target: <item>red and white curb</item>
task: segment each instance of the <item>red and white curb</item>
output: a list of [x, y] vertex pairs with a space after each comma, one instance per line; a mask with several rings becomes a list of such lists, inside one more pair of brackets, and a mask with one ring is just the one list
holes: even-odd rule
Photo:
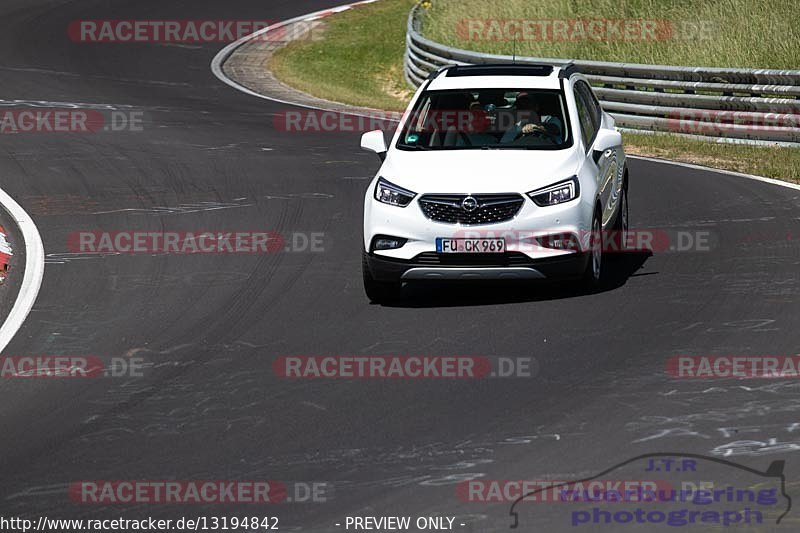
[[13, 251], [11, 246], [7, 239], [5, 229], [0, 225], [0, 283], [4, 282], [6, 278], [6, 274], [11, 256], [13, 256]]
[[[24, 322], [33, 306], [40, 290], [44, 272], [44, 250], [41, 237], [35, 224], [32, 219], [16, 201], [2, 189], [0, 189], [0, 206], [5, 209], [18, 227], [23, 238], [25, 249], [25, 265], [23, 279], [17, 297], [11, 310], [0, 328], [0, 353], [7, 346]], [[4, 233], [0, 245], [0, 256], [7, 253], [2, 247], [3, 243], [8, 244]]]

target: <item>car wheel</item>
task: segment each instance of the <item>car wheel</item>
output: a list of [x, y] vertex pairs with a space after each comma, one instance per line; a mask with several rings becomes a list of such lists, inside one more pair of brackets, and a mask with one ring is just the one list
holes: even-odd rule
[[590, 256], [583, 278], [584, 285], [587, 290], [594, 290], [600, 287], [603, 271], [603, 235], [601, 218], [598, 211], [596, 211], [593, 220], [589, 246]]
[[627, 246], [629, 227], [629, 214], [628, 191], [628, 183], [626, 179], [621, 192], [619, 210], [614, 228], [615, 230], [615, 237], [618, 250], [625, 250]]
[[401, 283], [386, 282], [375, 280], [371, 272], [367, 263], [367, 256], [366, 252], [362, 252], [362, 273], [365, 292], [370, 302], [380, 304], [396, 298], [399, 294], [401, 287]]

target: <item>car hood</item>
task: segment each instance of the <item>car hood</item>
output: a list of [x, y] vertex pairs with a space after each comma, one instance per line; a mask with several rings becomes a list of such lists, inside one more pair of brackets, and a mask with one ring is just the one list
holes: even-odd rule
[[380, 172], [381, 176], [397, 185], [420, 194], [433, 193], [475, 194], [485, 193], [516, 192], [523, 193], [553, 184], [576, 174], [583, 156], [574, 149], [557, 150], [471, 150], [407, 151], [391, 150]]

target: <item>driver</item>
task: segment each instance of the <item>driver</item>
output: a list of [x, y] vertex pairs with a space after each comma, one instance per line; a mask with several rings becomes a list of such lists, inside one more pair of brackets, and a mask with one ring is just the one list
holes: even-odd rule
[[548, 133], [545, 127], [542, 123], [540, 112], [540, 107], [537, 101], [527, 93], [520, 93], [517, 97], [515, 107], [517, 120], [513, 126], [506, 131], [501, 141], [503, 143], [509, 143], [522, 136], [530, 135], [535, 132]]

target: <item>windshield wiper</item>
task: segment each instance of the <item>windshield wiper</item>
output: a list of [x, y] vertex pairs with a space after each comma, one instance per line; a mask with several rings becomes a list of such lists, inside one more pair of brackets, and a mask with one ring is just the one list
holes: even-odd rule
[[434, 149], [423, 145], [416, 145], [400, 144], [397, 147], [401, 149], [427, 151], [432, 150]]
[[497, 144], [493, 145], [482, 145], [480, 149], [487, 150], [497, 150], [518, 149], [528, 149], [530, 146], [525, 145], [501, 144]]

